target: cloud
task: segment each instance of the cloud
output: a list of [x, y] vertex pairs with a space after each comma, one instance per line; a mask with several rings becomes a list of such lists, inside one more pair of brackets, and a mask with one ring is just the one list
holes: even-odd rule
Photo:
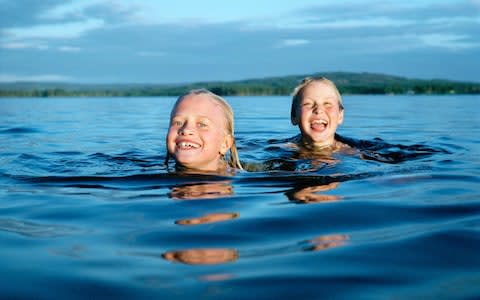
[[301, 30], [324, 29], [359, 29], [369, 27], [376, 27], [380, 28], [389, 27], [401, 27], [415, 23], [410, 20], [399, 20], [386, 17], [379, 17], [377, 18], [347, 19], [345, 20], [324, 20], [324, 21], [312, 19], [304, 19], [298, 20], [298, 18], [288, 19], [282, 20], [279, 22], [274, 23], [270, 22], [259, 22], [261, 23], [252, 22], [243, 28], [247, 30], [272, 29], [286, 30], [293, 29]]
[[146, 0], [142, 1], [124, 0], [55, 0], [33, 1], [0, 0], [14, 10], [0, 20], [0, 62], [2, 72], [24, 74], [46, 73], [51, 74], [71, 74], [72, 78], [89, 81], [177, 81], [232, 79], [274, 75], [306, 73], [324, 70], [381, 71], [394, 73], [400, 70], [405, 74], [427, 73], [434, 66], [439, 70], [443, 68], [448, 76], [451, 69], [437, 61], [448, 61], [466, 69], [460, 76], [478, 76], [478, 62], [465, 63], [466, 58], [478, 56], [480, 40], [479, 0], [423, 0], [419, 2], [367, 0], [327, 1], [304, 0], [298, 1], [278, 0], [274, 8], [269, 2], [247, 0], [233, 4], [218, 0], [206, 0], [198, 3], [185, 0], [165, 1]]
[[82, 22], [77, 22], [54, 24], [38, 25], [30, 27], [21, 27], [4, 29], [3, 32], [7, 39], [14, 40], [44, 39], [68, 39], [77, 38], [89, 31], [102, 27], [104, 24], [103, 20], [93, 19], [89, 19]]
[[0, 23], [0, 28], [19, 27], [26, 27], [38, 24], [39, 22], [38, 18], [41, 13], [49, 9], [54, 6], [58, 3], [64, 2], [64, 0], [52, 0], [42, 1], [28, 0], [20, 1], [4, 0], [0, 0], [0, 16], [1, 14]]
[[368, 1], [343, 4], [315, 5], [305, 9], [293, 12], [278, 19], [267, 19], [249, 20], [242, 29], [251, 31], [260, 30], [319, 30], [326, 29], [339, 30], [358, 29], [369, 28], [383, 30], [395, 30], [404, 28], [430, 29], [435, 30], [449, 26], [451, 30], [464, 26], [468, 28], [476, 28], [480, 25], [479, 10], [473, 3], [461, 2], [457, 4], [430, 5], [424, 4], [414, 5], [402, 3], [376, 4], [368, 5]]
[[37, 44], [25, 42], [6, 42], [8, 43], [4, 43], [0, 44], [0, 48], [16, 50], [14, 49], [30, 49], [43, 50], [47, 50], [49, 47], [47, 45], [43, 44]]
[[74, 53], [82, 51], [80, 50], [82, 49], [78, 47], [66, 46], [61, 46], [57, 48], [59, 49], [58, 50], [62, 52], [67, 52]]
[[54, 81], [56, 82], [60, 81], [64, 82], [67, 81], [71, 81], [72, 79], [71, 77], [62, 75], [54, 74], [45, 74], [31, 75], [27, 75], [21, 76], [23, 75], [4, 74], [0, 74], [0, 82], [50, 82]]
[[40, 18], [48, 20], [61, 20], [75, 18], [85, 18], [85, 11], [89, 8], [100, 4], [106, 1], [101, 0], [84, 0], [80, 1], [75, 1], [65, 2], [58, 4], [60, 5], [55, 5], [46, 10], [41, 13]]
[[9, 43], [4, 43], [0, 44], [0, 48], [12, 50], [19, 50], [21, 49], [26, 50], [30, 49], [37, 50], [42, 50], [55, 49], [61, 52], [63, 52], [76, 53], [81, 51], [81, 48], [78, 47], [68, 46], [49, 47], [48, 45], [42, 43], [26, 42], [7, 42]]
[[309, 40], [303, 39], [284, 39], [286, 40], [283, 40], [279, 43], [278, 43], [276, 47], [278, 48], [295, 47], [309, 44], [310, 42]]
[[466, 35], [446, 34], [426, 34], [424, 35], [419, 35], [418, 38], [421, 42], [423, 46], [430, 47], [443, 48], [451, 50], [460, 50], [465, 49], [476, 48], [480, 47], [480, 42], [468, 41], [470, 37]]

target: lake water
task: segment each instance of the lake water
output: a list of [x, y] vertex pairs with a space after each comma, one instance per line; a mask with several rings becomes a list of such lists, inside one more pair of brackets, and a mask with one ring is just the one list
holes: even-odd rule
[[169, 173], [163, 163], [165, 156], [165, 138], [169, 113], [175, 98], [110, 98], [0, 99], [0, 298], [9, 299], [335, 299], [479, 299], [480, 293], [480, 96], [453, 96], [345, 96], [345, 121], [338, 131], [344, 137], [371, 141], [373, 146], [356, 155], [337, 154], [333, 163], [323, 163], [313, 159], [293, 159], [278, 140], [294, 136], [298, 129], [289, 124], [290, 97], [227, 97], [235, 111], [237, 139], [241, 160], [248, 165], [269, 166], [260, 171], [240, 173], [232, 177], [184, 176]]

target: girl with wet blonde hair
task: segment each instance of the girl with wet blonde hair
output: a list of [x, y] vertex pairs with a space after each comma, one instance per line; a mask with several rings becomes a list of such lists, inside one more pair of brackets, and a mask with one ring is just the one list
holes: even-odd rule
[[188, 92], [178, 98], [172, 110], [170, 117], [170, 125], [166, 140], [167, 148], [167, 163], [170, 156], [174, 158], [178, 167], [189, 170], [215, 172], [224, 171], [229, 168], [242, 169], [238, 154], [234, 136], [234, 116], [232, 108], [225, 99], [205, 89], [196, 89]]

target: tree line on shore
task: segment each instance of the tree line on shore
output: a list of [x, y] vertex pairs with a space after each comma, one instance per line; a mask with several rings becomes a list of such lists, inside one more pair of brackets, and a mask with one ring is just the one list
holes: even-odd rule
[[0, 84], [0, 97], [139, 97], [162, 96], [178, 96], [192, 89], [201, 88], [206, 88], [219, 95], [226, 96], [253, 96], [290, 95], [296, 85], [304, 78], [308, 76], [324, 76], [335, 82], [341, 93], [345, 95], [352, 94], [480, 94], [480, 83], [443, 80], [433, 80], [411, 79], [381, 74], [361, 73], [329, 72], [331, 73], [317, 73], [309, 75], [297, 75], [244, 80], [225, 82], [202, 82], [183, 84], [118, 84], [104, 85], [57, 83], [20, 83]]

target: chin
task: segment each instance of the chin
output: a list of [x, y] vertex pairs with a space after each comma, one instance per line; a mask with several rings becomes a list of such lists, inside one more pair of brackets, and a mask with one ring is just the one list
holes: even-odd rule
[[323, 142], [328, 141], [330, 137], [326, 135], [322, 135], [324, 134], [320, 135], [312, 136], [309, 138], [315, 143], [319, 143]]
[[186, 159], [176, 159], [176, 162], [181, 165], [188, 168], [193, 168], [195, 167], [195, 163], [193, 161]]

